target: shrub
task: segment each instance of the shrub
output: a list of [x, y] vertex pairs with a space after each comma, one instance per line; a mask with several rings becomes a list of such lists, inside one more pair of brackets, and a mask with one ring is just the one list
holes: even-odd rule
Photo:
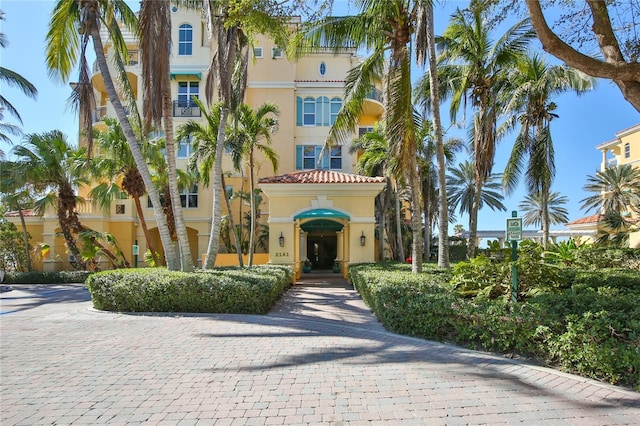
[[5, 276], [5, 282], [15, 284], [47, 284], [70, 283], [84, 283], [86, 279], [93, 273], [88, 271], [71, 271], [49, 272], [7, 272]]
[[101, 310], [135, 312], [182, 312], [266, 314], [288, 287], [293, 273], [290, 268], [261, 266], [250, 268], [226, 268], [188, 273], [157, 268], [112, 270], [94, 274], [87, 281], [87, 286], [91, 294], [94, 307]]

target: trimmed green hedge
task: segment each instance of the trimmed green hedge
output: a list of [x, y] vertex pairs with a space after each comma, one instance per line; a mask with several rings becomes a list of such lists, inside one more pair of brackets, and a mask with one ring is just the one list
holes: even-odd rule
[[640, 390], [640, 272], [626, 269], [603, 269], [596, 271], [579, 270], [562, 274], [569, 283], [536, 293], [516, 304], [510, 303], [508, 294], [492, 299], [487, 294], [472, 298], [461, 295], [450, 282], [450, 271], [427, 269], [421, 274], [412, 274], [409, 266], [356, 265], [348, 269], [351, 282], [387, 329], [398, 333], [480, 349], [533, 358], [542, 363], [585, 376]]
[[93, 273], [88, 271], [71, 271], [49, 272], [35, 272], [7, 272], [3, 282], [10, 284], [47, 284], [70, 283], [84, 283], [86, 279]]
[[189, 273], [167, 270], [163, 268], [123, 269], [100, 272], [90, 276], [86, 283], [91, 295], [94, 307], [101, 310], [127, 312], [241, 313], [250, 314], [266, 314], [285, 291], [289, 288], [293, 272], [291, 268], [278, 266], [258, 266], [250, 268], [227, 268]]

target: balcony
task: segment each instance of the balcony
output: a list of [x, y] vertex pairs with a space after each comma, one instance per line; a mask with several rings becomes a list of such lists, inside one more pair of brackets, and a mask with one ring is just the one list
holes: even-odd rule
[[96, 107], [96, 108], [93, 114], [93, 123], [96, 123], [102, 121], [106, 115], [107, 110], [107, 106], [105, 105], [103, 106]]
[[201, 117], [201, 110], [194, 101], [188, 100], [178, 100], [173, 102], [173, 117], [187, 117], [185, 118], [194, 117]]
[[366, 96], [366, 98], [363, 103], [363, 115], [366, 116], [378, 117], [381, 116], [384, 110], [383, 101], [383, 95], [382, 91], [374, 87], [372, 87], [370, 91]]

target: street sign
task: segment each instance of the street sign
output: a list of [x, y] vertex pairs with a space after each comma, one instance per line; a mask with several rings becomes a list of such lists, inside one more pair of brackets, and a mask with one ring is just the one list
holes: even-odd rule
[[506, 241], [518, 241], [522, 240], [522, 218], [513, 217], [506, 219]]

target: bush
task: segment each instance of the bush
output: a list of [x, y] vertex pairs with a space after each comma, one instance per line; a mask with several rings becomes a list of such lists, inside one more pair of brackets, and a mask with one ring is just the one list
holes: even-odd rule
[[12, 284], [48, 284], [71, 283], [84, 283], [86, 279], [93, 273], [88, 271], [71, 271], [49, 272], [7, 272], [5, 276], [4, 282]]
[[293, 272], [290, 268], [261, 266], [250, 268], [226, 268], [188, 273], [157, 268], [111, 270], [94, 274], [86, 281], [95, 309], [112, 311], [143, 312], [241, 313], [250, 314], [266, 314], [289, 286]]
[[[504, 284], [504, 273], [500, 273], [500, 266], [485, 258], [456, 265], [451, 282], [447, 282], [451, 276], [450, 271], [431, 268], [420, 274], [411, 274], [409, 267], [389, 265], [358, 265], [349, 269], [350, 280], [387, 329], [403, 334], [458, 344], [472, 348], [494, 351], [533, 358], [539, 361], [571, 372], [640, 390], [640, 307], [637, 303], [640, 297], [640, 272], [626, 269], [577, 270], [542, 264], [535, 253], [522, 256], [521, 288], [526, 289], [526, 294], [521, 294], [523, 302], [515, 304], [508, 302], [508, 296], [496, 298], [487, 289]], [[470, 292], [458, 292], [465, 286]]]

